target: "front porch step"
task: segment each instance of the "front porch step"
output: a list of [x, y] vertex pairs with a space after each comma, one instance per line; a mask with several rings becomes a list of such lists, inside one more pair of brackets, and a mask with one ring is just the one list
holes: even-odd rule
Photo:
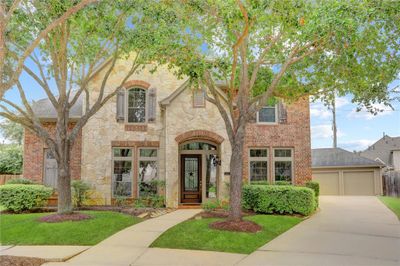
[[202, 209], [201, 205], [199, 204], [180, 204], [179, 206], [178, 204], [178, 209]]

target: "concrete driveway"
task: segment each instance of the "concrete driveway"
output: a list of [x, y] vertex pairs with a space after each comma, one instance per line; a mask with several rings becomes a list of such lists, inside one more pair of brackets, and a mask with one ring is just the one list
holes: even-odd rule
[[400, 223], [397, 217], [375, 197], [354, 196], [323, 196], [320, 200], [321, 209], [318, 213], [267, 244], [240, 261], [238, 265], [380, 265], [400, 265]]

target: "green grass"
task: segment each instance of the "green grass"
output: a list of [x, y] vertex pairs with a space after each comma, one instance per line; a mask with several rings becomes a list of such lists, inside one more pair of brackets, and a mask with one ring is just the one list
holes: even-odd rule
[[151, 247], [201, 250], [217, 251], [249, 254], [289, 229], [303, 220], [297, 217], [287, 216], [261, 215], [253, 216], [244, 218], [253, 221], [262, 226], [263, 230], [258, 233], [249, 233], [233, 232], [210, 229], [208, 225], [210, 223], [219, 220], [214, 218], [195, 220], [189, 220], [179, 224], [171, 228], [165, 232], [156, 240], [151, 245]]
[[0, 220], [0, 243], [4, 245], [93, 245], [121, 230], [140, 221], [138, 218], [114, 212], [86, 211], [86, 213], [95, 217], [88, 220], [76, 221], [72, 222], [70, 221], [59, 223], [44, 223], [37, 220], [40, 217], [48, 215], [50, 213], [18, 214], [2, 214]]
[[382, 196], [378, 198], [390, 209], [397, 215], [400, 220], [400, 198], [390, 197]]

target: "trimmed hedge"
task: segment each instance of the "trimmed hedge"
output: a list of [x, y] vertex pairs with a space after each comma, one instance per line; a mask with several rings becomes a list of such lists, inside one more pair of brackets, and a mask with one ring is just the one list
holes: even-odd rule
[[305, 187], [307, 187], [314, 190], [315, 194], [316, 197], [315, 198], [317, 208], [319, 205], [319, 201], [320, 187], [318, 182], [314, 181], [309, 181], [305, 183]]
[[279, 186], [251, 185], [245, 185], [243, 188], [242, 202], [243, 208], [260, 213], [268, 213], [291, 214], [295, 213], [303, 215], [310, 215], [316, 208], [316, 200], [315, 193], [312, 189], [304, 187], [288, 186], [283, 185]]
[[25, 178], [14, 178], [9, 180], [5, 183], [8, 184], [21, 184], [28, 185], [35, 184], [35, 182], [29, 179]]
[[12, 184], [8, 184], [6, 185], [0, 186], [0, 205], [4, 206], [5, 208], [14, 212], [20, 212], [40, 207], [44, 205], [52, 194], [53, 189], [42, 185], [34, 185]]

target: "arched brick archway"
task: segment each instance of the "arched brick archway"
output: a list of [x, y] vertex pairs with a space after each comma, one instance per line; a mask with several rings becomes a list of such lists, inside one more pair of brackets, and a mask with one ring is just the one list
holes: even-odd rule
[[213, 142], [217, 144], [221, 144], [224, 140], [224, 138], [216, 133], [206, 130], [191, 130], [193, 131], [188, 131], [177, 136], [175, 139], [178, 143], [182, 143], [186, 141], [198, 139], [208, 140]]
[[150, 87], [150, 83], [140, 80], [130, 80], [126, 82], [123, 85], [123, 87], [127, 89], [130, 88], [137, 86], [142, 88], [147, 89]]

